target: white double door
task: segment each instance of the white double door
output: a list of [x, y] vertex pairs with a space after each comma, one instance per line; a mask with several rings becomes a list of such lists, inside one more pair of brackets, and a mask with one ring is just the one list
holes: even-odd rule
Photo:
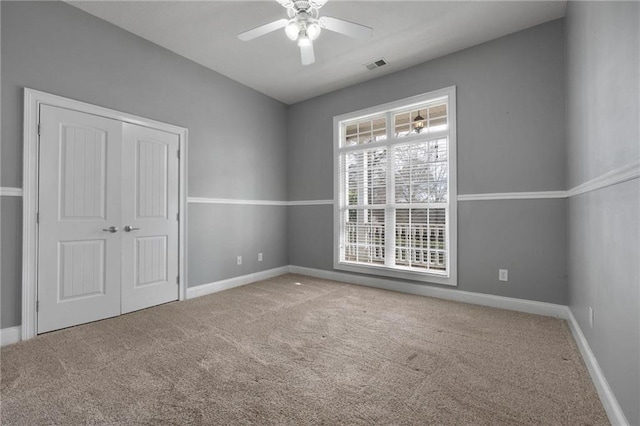
[[179, 140], [178, 135], [66, 109], [43, 105], [40, 109], [38, 264], [38, 333], [111, 317], [178, 299], [178, 236]]

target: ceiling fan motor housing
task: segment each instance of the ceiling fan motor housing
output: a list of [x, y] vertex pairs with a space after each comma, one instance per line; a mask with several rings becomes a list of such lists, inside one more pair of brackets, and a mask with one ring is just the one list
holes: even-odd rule
[[[286, 35], [293, 41], [308, 37], [311, 40], [315, 40], [320, 35], [321, 29], [317, 19], [318, 14], [317, 9], [303, 9], [294, 11], [294, 8], [287, 9], [291, 18], [285, 29]], [[295, 2], [308, 4], [310, 3], [305, 1]]]
[[280, 4], [288, 9], [293, 10], [294, 14], [298, 11], [308, 11], [314, 9], [316, 10], [320, 8], [325, 4], [327, 0], [277, 0]]

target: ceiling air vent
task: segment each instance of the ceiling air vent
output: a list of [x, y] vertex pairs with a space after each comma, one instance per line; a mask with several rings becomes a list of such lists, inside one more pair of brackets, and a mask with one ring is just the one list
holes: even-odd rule
[[381, 58], [381, 59], [375, 61], [365, 65], [365, 66], [368, 70], [372, 70], [376, 69], [385, 65], [387, 65], [387, 61], [385, 59]]

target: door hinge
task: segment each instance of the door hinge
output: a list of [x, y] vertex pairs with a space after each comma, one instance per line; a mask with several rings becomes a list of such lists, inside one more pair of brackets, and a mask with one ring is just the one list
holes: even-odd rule
[[39, 123], [37, 126], [37, 135], [40, 136], [41, 132], [41, 126]]
[[39, 301], [36, 301], [36, 312], [39, 312]]
[[177, 158], [180, 159], [180, 151], [178, 148], [177, 153]]
[[39, 224], [39, 212], [37, 212], [36, 215], [36, 223]]
[[176, 220], [179, 221], [180, 219], [180, 215], [178, 212], [176, 215]]
[[176, 283], [179, 284], [180, 283], [179, 276], [179, 274], [176, 278]]

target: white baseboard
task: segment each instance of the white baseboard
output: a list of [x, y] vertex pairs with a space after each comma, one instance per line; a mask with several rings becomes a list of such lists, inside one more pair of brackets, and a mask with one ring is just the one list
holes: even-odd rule
[[187, 299], [191, 299], [197, 297], [237, 287], [258, 281], [289, 273], [289, 267], [285, 266], [281, 267], [241, 276], [219, 281], [201, 285], [195, 287], [187, 288]]
[[21, 339], [21, 326], [12, 327], [0, 329], [0, 346], [4, 346], [19, 342]]
[[404, 282], [391, 279], [378, 278], [333, 271], [322, 270], [297, 266], [289, 266], [289, 272], [294, 273], [366, 286], [418, 295], [438, 298], [522, 312], [567, 319], [567, 306], [542, 302], [485, 294], [469, 292], [465, 291]]
[[628, 426], [629, 424], [608, 383], [579, 325], [569, 307], [565, 307], [567, 314], [567, 320], [568, 324], [587, 367], [598, 394], [612, 425], [617, 426]]

